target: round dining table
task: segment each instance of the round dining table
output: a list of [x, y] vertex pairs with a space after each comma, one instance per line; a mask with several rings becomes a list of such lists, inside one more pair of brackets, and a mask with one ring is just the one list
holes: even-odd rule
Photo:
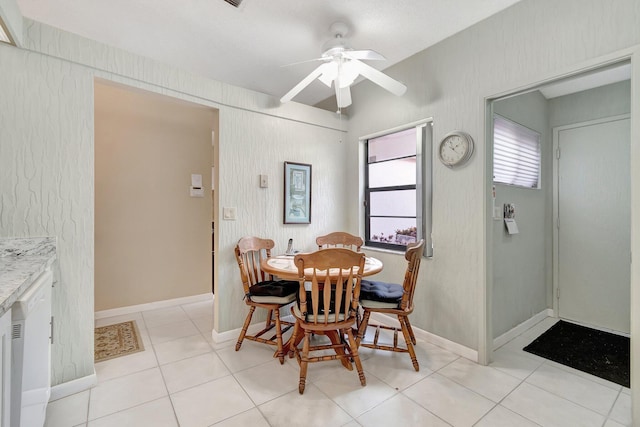
[[[279, 255], [261, 260], [261, 266], [262, 270], [279, 278], [287, 280], [299, 280], [298, 269], [294, 262], [295, 255]], [[362, 273], [362, 277], [370, 276], [379, 273], [383, 268], [383, 263], [378, 259], [371, 257], [366, 257], [365, 260], [364, 270]], [[338, 277], [338, 269], [330, 270], [330, 275]]]
[[[295, 281], [299, 280], [298, 269], [294, 262], [295, 255], [279, 255], [261, 260], [261, 270], [282, 279]], [[370, 276], [379, 273], [383, 268], [383, 264], [380, 260], [370, 257], [366, 257], [362, 277]], [[291, 338], [283, 345], [283, 350], [286, 354], [291, 347], [297, 346], [304, 336], [300, 333], [294, 343]], [[340, 341], [339, 331], [325, 331], [324, 333], [330, 340], [334, 344], [338, 344]], [[350, 360], [342, 357], [341, 362], [346, 369], [353, 370]], [[339, 273], [339, 269], [330, 269], [329, 274], [337, 278]], [[336, 352], [343, 354], [341, 350], [336, 349]]]

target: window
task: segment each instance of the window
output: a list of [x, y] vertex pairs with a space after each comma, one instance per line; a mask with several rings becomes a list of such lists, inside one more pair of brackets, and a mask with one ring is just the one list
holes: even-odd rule
[[365, 146], [365, 183], [364, 187], [365, 207], [364, 211], [365, 229], [365, 245], [403, 251], [409, 243], [425, 238], [427, 250], [425, 254], [430, 255], [431, 219], [431, 125], [424, 121], [416, 125], [364, 138]]
[[530, 188], [539, 188], [540, 164], [541, 155], [540, 148], [540, 134], [534, 131], [498, 115], [494, 115], [494, 150], [493, 163], [494, 183], [499, 183]]

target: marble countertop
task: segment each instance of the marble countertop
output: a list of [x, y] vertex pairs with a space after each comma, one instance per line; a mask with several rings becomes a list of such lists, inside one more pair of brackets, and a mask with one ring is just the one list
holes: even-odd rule
[[56, 257], [56, 237], [41, 237], [39, 238], [0, 238], [0, 316], [4, 314], [24, 291], [53, 263]]

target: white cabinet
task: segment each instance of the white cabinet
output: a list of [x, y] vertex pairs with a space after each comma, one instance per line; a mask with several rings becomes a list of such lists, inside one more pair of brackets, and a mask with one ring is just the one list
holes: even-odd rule
[[51, 306], [53, 275], [52, 267], [56, 257], [56, 237], [51, 237], [0, 238], [0, 427], [42, 427], [45, 421], [46, 409], [51, 389]]
[[10, 423], [10, 407], [11, 385], [11, 327], [11, 310], [9, 310], [0, 317], [0, 427], [9, 427]]
[[50, 353], [51, 349], [50, 334], [52, 286], [52, 272], [48, 269], [19, 297], [12, 307], [12, 376], [11, 427], [42, 427], [44, 423], [46, 414], [46, 408], [50, 395]]

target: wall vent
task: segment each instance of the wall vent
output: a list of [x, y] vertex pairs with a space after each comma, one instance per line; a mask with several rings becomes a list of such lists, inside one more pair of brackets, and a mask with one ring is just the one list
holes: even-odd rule
[[239, 7], [243, 0], [224, 0], [224, 1], [233, 6], [237, 8]]
[[12, 340], [14, 340], [22, 338], [22, 323], [14, 323], [12, 326]]

